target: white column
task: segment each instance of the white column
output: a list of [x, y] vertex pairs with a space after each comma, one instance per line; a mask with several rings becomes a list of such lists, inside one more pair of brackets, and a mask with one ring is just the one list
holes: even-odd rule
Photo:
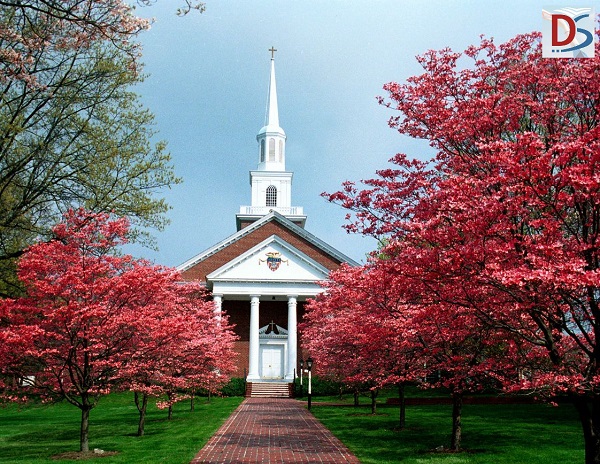
[[222, 304], [222, 296], [224, 295], [218, 294], [213, 294], [214, 310], [214, 315], [217, 322], [221, 322]]
[[260, 379], [259, 370], [259, 302], [260, 304], [259, 295], [251, 295], [250, 329], [249, 338], [249, 370], [247, 378], [248, 381], [256, 380]]
[[294, 376], [294, 369], [296, 368], [297, 356], [297, 295], [288, 295], [288, 339], [287, 362], [286, 380], [293, 380]]

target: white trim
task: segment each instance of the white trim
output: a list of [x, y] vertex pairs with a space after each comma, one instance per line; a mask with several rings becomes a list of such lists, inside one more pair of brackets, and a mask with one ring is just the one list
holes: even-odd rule
[[298, 296], [298, 301], [303, 301], [307, 298], [311, 298], [323, 292], [324, 288], [316, 283], [307, 284], [305, 283], [299, 283], [283, 285], [274, 284], [270, 285], [266, 282], [257, 283], [239, 282], [225, 282], [215, 281], [213, 287], [213, 291], [226, 295], [228, 299], [247, 300], [248, 294], [257, 293], [271, 297], [286, 297], [288, 294], [293, 293]]

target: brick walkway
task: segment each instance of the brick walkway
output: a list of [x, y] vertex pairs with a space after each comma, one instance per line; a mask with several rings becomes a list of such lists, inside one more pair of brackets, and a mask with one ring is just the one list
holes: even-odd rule
[[246, 398], [193, 460], [191, 464], [244, 463], [322, 463], [326, 464], [359, 463], [357, 458], [307, 411], [303, 404], [295, 400], [267, 398]]

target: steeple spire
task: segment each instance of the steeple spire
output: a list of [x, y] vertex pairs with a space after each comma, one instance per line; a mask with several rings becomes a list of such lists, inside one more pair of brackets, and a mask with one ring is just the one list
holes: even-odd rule
[[[277, 93], [275, 71], [274, 59], [272, 56], [271, 61], [271, 67], [270, 76], [269, 89], [265, 119], [265, 126], [279, 129], [282, 131], [279, 125], [279, 117], [278, 112]], [[272, 53], [277, 50], [272, 48], [270, 50]]]
[[275, 47], [271, 47], [270, 77], [265, 119], [265, 124], [260, 130], [257, 135], [259, 159], [257, 169], [250, 172], [251, 198], [251, 206], [240, 206], [240, 213], [235, 216], [238, 230], [252, 223], [273, 211], [279, 213], [302, 228], [306, 220], [302, 207], [292, 206], [291, 199], [291, 193], [293, 173], [285, 170], [285, 148], [286, 136], [279, 124], [279, 120], [274, 60]]
[[257, 135], [257, 140], [259, 144], [259, 155], [258, 170], [263, 171], [285, 171], [285, 144], [286, 136], [284, 130], [280, 127], [279, 120], [276, 79], [275, 74], [274, 52], [277, 51], [273, 46], [269, 50], [271, 53], [270, 76], [265, 118], [265, 123]]

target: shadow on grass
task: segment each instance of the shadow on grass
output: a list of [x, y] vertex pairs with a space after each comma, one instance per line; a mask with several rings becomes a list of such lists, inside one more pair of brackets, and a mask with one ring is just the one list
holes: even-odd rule
[[362, 414], [353, 407], [334, 407], [320, 406], [313, 409], [315, 416], [351, 449], [364, 464], [402, 463], [411, 464], [455, 463], [466, 464], [520, 464], [563, 464], [567, 462], [583, 462], [583, 441], [575, 411], [570, 405], [563, 405], [557, 408], [541, 405], [465, 405], [463, 413], [463, 428], [462, 453], [448, 452], [451, 428], [451, 406], [443, 405], [411, 406], [407, 408], [406, 428], [398, 430], [398, 407], [383, 405], [378, 409], [386, 409], [386, 415]]

